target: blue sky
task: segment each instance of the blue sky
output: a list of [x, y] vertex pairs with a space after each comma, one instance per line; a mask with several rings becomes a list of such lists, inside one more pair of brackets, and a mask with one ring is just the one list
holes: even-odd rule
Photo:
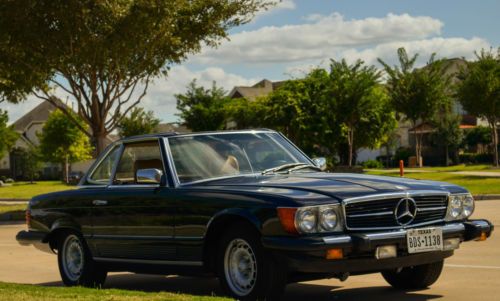
[[[217, 50], [204, 48], [201, 53], [191, 56], [181, 65], [172, 67], [169, 77], [155, 80], [142, 104], [146, 108], [154, 111], [165, 122], [177, 121], [174, 94], [184, 92], [187, 84], [195, 77], [200, 84], [208, 86], [214, 81], [229, 91], [234, 85], [251, 85], [263, 78], [278, 80], [301, 76], [313, 66], [325, 66], [331, 58], [338, 59], [345, 58], [350, 61], [362, 59], [368, 63], [378, 65], [376, 58], [395, 64], [397, 47], [405, 46], [410, 53], [420, 52], [419, 64], [423, 64], [434, 51], [441, 57], [464, 57], [472, 60], [474, 50], [500, 46], [500, 1], [488, 0], [475, 1], [427, 0], [411, 1], [397, 0], [284, 0], [273, 9], [259, 13], [253, 21], [230, 31], [230, 41], [224, 41]], [[12, 122], [39, 102], [31, 97], [21, 105], [0, 104], [0, 108], [8, 109]]]

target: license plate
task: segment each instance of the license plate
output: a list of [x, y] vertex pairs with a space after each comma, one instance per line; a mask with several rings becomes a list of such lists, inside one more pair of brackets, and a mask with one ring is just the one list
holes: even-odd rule
[[409, 253], [418, 253], [423, 252], [438, 251], [443, 250], [443, 237], [441, 228], [424, 228], [422, 229], [411, 229], [407, 230], [407, 244]]

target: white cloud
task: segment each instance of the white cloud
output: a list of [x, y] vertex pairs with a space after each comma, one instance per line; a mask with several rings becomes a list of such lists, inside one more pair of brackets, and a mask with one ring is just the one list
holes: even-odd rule
[[289, 10], [294, 10], [296, 7], [294, 0], [282, 0], [277, 2], [276, 3], [276, 4], [268, 9], [269, 10], [264, 10], [258, 11], [252, 21], [253, 22], [254, 22], [262, 17], [276, 13], [280, 11]]
[[349, 61], [354, 61], [359, 58], [370, 64], [375, 64], [379, 58], [390, 64], [397, 64], [397, 54], [396, 50], [403, 46], [410, 55], [419, 54], [416, 64], [417, 67], [425, 64], [434, 52], [438, 58], [447, 58], [464, 57], [471, 60], [475, 59], [474, 51], [490, 47], [490, 43], [484, 39], [475, 37], [471, 39], [459, 38], [446, 38], [436, 37], [431, 39], [400, 42], [394, 42], [377, 45], [376, 47], [362, 50], [352, 49], [343, 51], [338, 55]]
[[407, 14], [396, 15], [391, 13], [382, 18], [371, 18], [347, 20], [337, 12], [329, 15], [313, 15], [306, 17], [304, 24], [277, 26], [267, 26], [251, 31], [245, 31], [231, 35], [229, 41], [225, 42], [217, 49], [205, 48], [201, 54], [193, 57], [194, 61], [207, 64], [226, 63], [283, 63], [298, 62], [308, 60], [319, 60], [330, 57], [342, 50], [353, 48], [367, 48], [383, 43], [413, 41], [433, 37], [440, 35], [443, 24], [440, 20], [425, 16], [411, 16]]

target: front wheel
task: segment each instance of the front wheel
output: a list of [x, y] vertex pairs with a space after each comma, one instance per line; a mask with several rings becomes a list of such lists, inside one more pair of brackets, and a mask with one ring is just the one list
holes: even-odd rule
[[59, 242], [58, 251], [58, 261], [59, 269], [63, 283], [67, 286], [72, 286], [101, 287], [104, 283], [108, 272], [105, 270], [94, 261], [83, 239], [79, 236], [73, 233], [69, 233], [62, 238]]
[[437, 281], [442, 271], [444, 262], [443, 260], [433, 263], [427, 264], [404, 268], [397, 270], [384, 271], [382, 274], [384, 278], [389, 284], [395, 288], [402, 289], [422, 289], [428, 287]]
[[261, 245], [258, 233], [253, 229], [245, 224], [241, 224], [233, 227], [223, 237], [220, 242], [218, 250], [217, 268], [220, 281], [223, 288], [229, 295], [239, 300], [278, 300], [283, 292], [286, 282], [287, 272], [282, 266], [278, 264], [272, 256], [265, 251]]

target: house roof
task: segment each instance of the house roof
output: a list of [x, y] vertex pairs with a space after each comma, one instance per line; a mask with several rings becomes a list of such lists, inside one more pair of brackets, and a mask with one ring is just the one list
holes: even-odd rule
[[276, 89], [284, 83], [284, 81], [272, 82], [266, 79], [264, 79], [252, 86], [235, 86], [229, 94], [229, 98], [246, 98], [250, 100], [254, 100], [260, 96], [264, 96], [270, 93]]
[[21, 133], [25, 131], [31, 124], [36, 123], [44, 123], [48, 118], [51, 113], [57, 108], [53, 105], [47, 101], [44, 101], [27, 113], [21, 117], [13, 123], [14, 130]]

